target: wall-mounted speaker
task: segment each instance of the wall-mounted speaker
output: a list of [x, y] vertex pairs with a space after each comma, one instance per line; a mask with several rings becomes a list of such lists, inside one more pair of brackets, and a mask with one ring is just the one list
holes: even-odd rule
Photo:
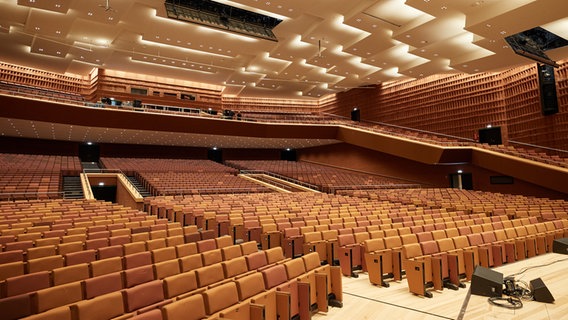
[[477, 266], [473, 274], [470, 288], [471, 294], [484, 296], [491, 297], [501, 297], [503, 290], [503, 274], [493, 270], [481, 266]]
[[360, 121], [360, 109], [356, 108], [354, 108], [351, 112], [351, 120], [354, 121]]
[[553, 303], [555, 300], [550, 292], [540, 277], [536, 279], [530, 281], [530, 287], [533, 294], [533, 297], [535, 301], [548, 303]]
[[559, 112], [558, 101], [556, 88], [556, 84], [554, 72], [554, 67], [547, 65], [538, 65], [538, 71], [539, 85], [541, 100], [541, 109], [543, 115], [551, 115]]

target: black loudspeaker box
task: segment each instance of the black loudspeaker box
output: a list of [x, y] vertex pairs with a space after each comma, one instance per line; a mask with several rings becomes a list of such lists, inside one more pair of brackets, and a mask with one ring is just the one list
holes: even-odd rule
[[470, 289], [472, 294], [490, 297], [501, 297], [503, 290], [503, 274], [493, 270], [481, 266], [477, 266], [474, 272], [472, 277]]
[[540, 277], [530, 281], [530, 287], [532, 291], [534, 300], [539, 302], [552, 303], [555, 301], [555, 300], [550, 292]]
[[354, 108], [351, 112], [351, 120], [354, 121], [360, 121], [360, 109]]
[[552, 66], [544, 65], [539, 65], [538, 68], [539, 84], [541, 100], [542, 115], [550, 115], [555, 114], [559, 112], [554, 69]]
[[553, 241], [553, 252], [556, 253], [564, 254], [568, 254], [568, 238], [561, 238]]

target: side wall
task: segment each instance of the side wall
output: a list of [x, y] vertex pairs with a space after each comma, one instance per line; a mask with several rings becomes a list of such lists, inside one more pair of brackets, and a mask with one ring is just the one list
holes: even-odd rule
[[305, 161], [360, 171], [368, 173], [408, 180], [409, 183], [419, 183], [425, 186], [445, 188], [450, 187], [449, 174], [455, 174], [459, 170], [472, 174], [474, 190], [515, 194], [563, 199], [568, 199], [568, 195], [514, 178], [514, 184], [490, 184], [490, 176], [501, 176], [501, 174], [469, 164], [430, 165], [401, 158], [375, 151], [347, 144], [337, 144], [335, 145], [304, 149], [298, 155], [298, 161]]
[[568, 150], [568, 63], [564, 62], [555, 72], [559, 112], [553, 115], [542, 116], [541, 109], [539, 83], [536, 64], [511, 69], [498, 73], [462, 74], [440, 75], [409, 81], [402, 81], [385, 84], [380, 87], [351, 90], [322, 100], [321, 111], [347, 117], [354, 106], [361, 110], [361, 120], [379, 122], [471, 139], [480, 128], [485, 128], [488, 124], [501, 127], [505, 145], [511, 140], [564, 150]]

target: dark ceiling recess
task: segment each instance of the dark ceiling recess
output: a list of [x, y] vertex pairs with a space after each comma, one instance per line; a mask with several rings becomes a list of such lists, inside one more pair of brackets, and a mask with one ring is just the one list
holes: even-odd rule
[[272, 31], [282, 20], [272, 17], [208, 0], [166, 0], [165, 5], [168, 17], [173, 19], [195, 23], [223, 30], [273, 41], [277, 41], [276, 37]]
[[541, 27], [537, 27], [506, 37], [505, 39], [515, 53], [528, 58], [550, 66], [556, 67], [560, 66], [556, 62], [550, 59], [544, 52], [550, 50], [562, 47], [568, 45], [568, 40], [565, 39]]

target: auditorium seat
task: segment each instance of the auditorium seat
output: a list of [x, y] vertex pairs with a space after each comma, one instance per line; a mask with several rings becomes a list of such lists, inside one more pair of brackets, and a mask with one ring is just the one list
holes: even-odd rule
[[427, 290], [430, 286], [437, 290], [442, 290], [441, 262], [439, 258], [435, 258], [429, 255], [425, 255], [419, 242], [402, 246], [403, 264], [403, 268], [406, 272], [406, 276], [408, 283], [408, 288], [411, 293], [421, 296], [432, 297], [432, 293]]
[[54, 269], [51, 272], [51, 276], [53, 280], [53, 285], [59, 285], [72, 282], [79, 281], [86, 279], [90, 277], [89, 264], [87, 263], [82, 263], [60, 268]]
[[41, 313], [55, 308], [69, 305], [77, 302], [83, 299], [81, 284], [79, 281], [66, 284], [60, 285], [38, 290], [32, 293], [32, 310], [36, 313]]
[[195, 269], [195, 272], [198, 286], [200, 288], [209, 286], [224, 280], [225, 279], [224, 274], [223, 268], [220, 262], [209, 266], [204, 266], [200, 268]]
[[164, 320], [176, 320], [180, 319], [191, 320], [197, 320], [202, 319], [207, 317], [204, 300], [202, 294], [194, 294], [188, 297], [187, 297], [166, 305], [162, 309], [162, 316]]
[[123, 263], [121, 257], [113, 257], [105, 259], [94, 261], [90, 263], [90, 269], [91, 277], [94, 277], [115, 272], [119, 272], [123, 270]]
[[[364, 256], [367, 266], [369, 281], [373, 284], [385, 287], [391, 286], [383, 280], [391, 274], [391, 276], [396, 278], [401, 276], [401, 270], [394, 270], [392, 254], [393, 254], [392, 250], [386, 249], [382, 238], [378, 238], [374, 239], [365, 240], [363, 246], [365, 251]], [[396, 273], [398, 277], [394, 277]]]
[[154, 272], [152, 264], [124, 270], [123, 272], [124, 288], [130, 288], [136, 286], [143, 283], [149, 282], [155, 280]]
[[122, 294], [120, 291], [115, 291], [110, 293], [98, 296], [87, 300], [83, 300], [71, 305], [70, 308], [73, 319], [89, 320], [112, 319], [124, 315], [125, 312]]
[[163, 285], [161, 279], [140, 284], [122, 291], [122, 295], [124, 303], [124, 311], [127, 313], [136, 312], [136, 314], [141, 314], [160, 307], [172, 301], [166, 300], [164, 296]]
[[153, 264], [153, 266], [154, 278], [160, 280], [165, 278], [169, 276], [175, 275], [180, 273], [180, 267], [178, 261], [175, 259], [171, 259], [173, 260], [168, 260], [156, 263]]
[[49, 271], [42, 271], [38, 272], [11, 277], [7, 278], [2, 284], [2, 288], [1, 297], [8, 297], [31, 293], [38, 290], [50, 287], [51, 285], [51, 276]]
[[85, 279], [81, 282], [82, 286], [83, 292], [85, 299], [90, 299], [110, 293], [114, 292], [118, 292], [124, 288], [124, 281], [122, 272], [114, 272], [110, 273]]

